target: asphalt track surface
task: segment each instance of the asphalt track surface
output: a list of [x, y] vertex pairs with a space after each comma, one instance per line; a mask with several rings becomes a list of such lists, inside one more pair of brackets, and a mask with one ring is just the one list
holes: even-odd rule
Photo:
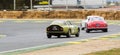
[[[40, 46], [50, 44], [62, 42], [64, 42], [78, 40], [90, 38], [95, 37], [101, 36], [105, 35], [112, 34], [120, 32], [120, 26], [114, 25], [109, 25], [108, 30], [109, 28], [109, 32], [94, 31], [91, 33], [87, 33], [84, 31], [80, 31], [80, 36], [78, 37], [73, 36], [70, 38], [65, 38], [65, 36], [62, 36], [62, 38], [58, 38], [54, 36], [50, 39], [47, 38], [46, 33], [46, 27], [53, 21], [38, 22], [33, 21], [17, 22], [10, 20], [5, 21], [7, 22], [0, 22], [0, 35], [6, 35], [6, 37], [0, 38], [0, 52], [12, 50], [31, 47], [38, 46]], [[78, 24], [77, 24], [78, 26], [80, 25]]]

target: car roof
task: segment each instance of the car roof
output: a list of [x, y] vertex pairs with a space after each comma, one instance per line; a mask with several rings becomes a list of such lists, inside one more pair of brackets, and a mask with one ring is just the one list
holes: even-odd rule
[[66, 22], [68, 20], [56, 20], [51, 23], [52, 24], [62, 24]]
[[99, 16], [87, 16], [87, 18], [100, 18], [105, 19], [103, 17]]
[[99, 16], [87, 16], [87, 18], [97, 17], [101, 17]]

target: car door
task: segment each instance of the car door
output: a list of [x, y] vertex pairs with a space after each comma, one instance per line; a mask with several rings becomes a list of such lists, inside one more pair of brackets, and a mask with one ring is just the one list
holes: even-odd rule
[[74, 34], [76, 31], [76, 27], [69, 21], [67, 21], [67, 23], [69, 26], [71, 30], [71, 34]]

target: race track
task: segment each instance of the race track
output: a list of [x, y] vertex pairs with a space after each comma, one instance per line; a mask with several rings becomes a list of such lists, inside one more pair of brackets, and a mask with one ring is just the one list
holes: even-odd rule
[[[0, 52], [5, 51], [18, 49], [30, 47], [37, 46], [45, 45], [50, 44], [62, 42], [71, 41], [85, 39], [94, 37], [101, 36], [105, 35], [112, 34], [120, 32], [120, 26], [114, 25], [109, 25], [109, 32], [103, 32], [99, 31], [90, 33], [86, 33], [85, 31], [80, 31], [80, 35], [79, 37], [75, 37], [73, 36], [70, 38], [66, 38], [63, 36], [62, 38], [58, 38], [54, 37], [50, 39], [47, 38], [46, 33], [46, 27], [53, 21], [45, 21], [43, 22], [35, 20], [33, 21], [21, 21], [9, 20], [5, 20], [7, 21], [0, 22], [0, 35], [3, 36], [1, 35], [5, 36], [0, 38]], [[76, 24], [79, 25], [79, 24], [80, 23]]]

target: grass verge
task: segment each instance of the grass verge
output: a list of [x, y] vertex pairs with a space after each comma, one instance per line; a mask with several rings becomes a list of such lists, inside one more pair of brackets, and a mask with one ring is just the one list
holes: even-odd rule
[[102, 51], [93, 53], [85, 54], [86, 55], [120, 55], [120, 48], [116, 49], [112, 49], [107, 51]]

